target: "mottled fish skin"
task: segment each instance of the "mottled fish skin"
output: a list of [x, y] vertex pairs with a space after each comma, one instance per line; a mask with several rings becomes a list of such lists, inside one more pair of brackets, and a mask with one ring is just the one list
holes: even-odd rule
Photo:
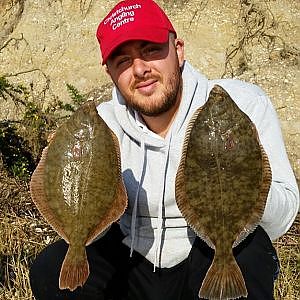
[[84, 284], [89, 272], [86, 257], [85, 248], [90, 242], [123, 214], [127, 205], [127, 198], [121, 174], [119, 146], [117, 139], [98, 114], [94, 102], [88, 101], [81, 106], [68, 120], [57, 129], [48, 146], [43, 152], [42, 157], [31, 179], [31, 193], [33, 200], [43, 216], [48, 222], [70, 245], [61, 270], [60, 279], [60, 289], [67, 288], [73, 290], [78, 286]]
[[178, 206], [188, 223], [195, 231], [215, 252], [214, 260], [202, 284], [199, 294], [200, 298], [213, 299], [233, 299], [248, 295], [243, 277], [232, 253], [232, 248], [240, 243], [248, 234], [254, 230], [261, 219], [265, 205], [271, 181], [271, 172], [268, 159], [259, 141], [256, 128], [247, 115], [243, 113], [222, 87], [215, 85], [212, 90], [205, 105], [196, 111], [189, 124], [184, 143], [182, 156], [176, 177], [176, 200]]

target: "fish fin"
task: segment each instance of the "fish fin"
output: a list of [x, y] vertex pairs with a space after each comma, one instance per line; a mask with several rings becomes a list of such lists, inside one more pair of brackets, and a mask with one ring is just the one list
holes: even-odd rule
[[215, 258], [213, 261], [205, 277], [199, 292], [199, 296], [200, 298], [216, 300], [224, 299], [235, 299], [241, 297], [247, 297], [248, 292], [247, 291], [244, 279], [240, 269], [233, 256], [231, 262], [222, 266], [221, 267], [215, 263]]
[[245, 240], [247, 236], [251, 233], [257, 228], [257, 224], [252, 224], [248, 223], [239, 234], [233, 244], [232, 247], [233, 248], [240, 244], [241, 242]]
[[68, 244], [69, 242], [67, 236], [64, 231], [61, 223], [57, 219], [53, 213], [52, 209], [49, 207], [46, 196], [44, 186], [44, 176], [45, 162], [47, 158], [48, 151], [48, 147], [44, 147], [40, 160], [36, 168], [31, 177], [30, 184], [30, 191], [31, 197], [34, 203], [43, 217], [54, 229]]
[[191, 132], [193, 128], [198, 116], [203, 109], [203, 107], [199, 107], [194, 113], [191, 118], [189, 122], [186, 130], [182, 152], [180, 163], [176, 174], [175, 185], [176, 202], [178, 207], [188, 224], [203, 241], [205, 241], [210, 248], [215, 249], [215, 245], [210, 239], [208, 233], [204, 230], [202, 225], [199, 220], [199, 216], [196, 215], [194, 210], [191, 206], [185, 191], [185, 177], [184, 173], [186, 160], [187, 150], [189, 142]]
[[264, 211], [272, 179], [272, 174], [268, 158], [261, 144], [260, 145], [262, 156], [262, 168], [263, 168], [262, 172], [261, 187], [259, 196], [255, 206], [253, 208], [253, 212], [250, 217], [247, 223], [238, 236], [232, 246], [235, 247], [239, 244], [251, 233], [255, 230], [262, 218]]
[[120, 181], [119, 186], [117, 189], [117, 193], [116, 198], [110, 209], [105, 216], [98, 225], [89, 235], [86, 242], [86, 246], [92, 243], [94, 239], [112, 224], [112, 223], [117, 221], [124, 213], [127, 206], [127, 195], [125, 187], [122, 179], [120, 177]]
[[201, 226], [200, 222], [194, 217], [192, 213], [187, 213], [183, 215], [189, 225], [194, 231], [197, 235], [199, 237], [211, 248], [214, 249], [216, 248], [214, 244], [209, 237], [208, 233], [204, 230], [203, 231], [203, 226]]
[[50, 132], [47, 138], [48, 145], [53, 139], [54, 139], [56, 134], [56, 130], [52, 130], [54, 131]]
[[204, 228], [200, 222], [200, 218], [196, 215], [187, 198], [184, 188], [184, 177], [183, 172], [178, 172], [176, 178], [176, 199], [177, 205], [180, 211], [188, 224], [194, 231], [210, 248], [215, 249], [215, 245], [214, 244], [209, 237], [208, 233], [204, 230]]
[[191, 130], [198, 115], [202, 108], [198, 108], [191, 119], [186, 132], [180, 164], [177, 171], [175, 182], [175, 196], [177, 205], [180, 211], [184, 217], [188, 224], [203, 241], [205, 241], [210, 248], [215, 249], [215, 245], [210, 239], [208, 233], [204, 229], [204, 228], [200, 222], [200, 218], [196, 215], [194, 210], [191, 206], [185, 191], [185, 177], [184, 173], [187, 150], [188, 143]]
[[118, 158], [119, 172], [120, 176], [119, 177], [119, 183], [116, 192], [116, 196], [113, 205], [111, 205], [111, 209], [107, 212], [106, 216], [98, 225], [89, 235], [85, 244], [88, 245], [100, 234], [106, 229], [114, 222], [115, 222], [123, 215], [128, 204], [127, 197], [126, 189], [121, 175], [121, 165], [120, 152], [119, 143], [117, 138], [115, 134], [111, 131], [110, 131], [113, 139], [116, 153]]
[[59, 289], [68, 289], [73, 292], [78, 286], [83, 286], [87, 279], [89, 275], [89, 266], [86, 253], [85, 247], [82, 248], [80, 257], [78, 249], [72, 248], [72, 245], [70, 245], [67, 252], [61, 268], [59, 280]]

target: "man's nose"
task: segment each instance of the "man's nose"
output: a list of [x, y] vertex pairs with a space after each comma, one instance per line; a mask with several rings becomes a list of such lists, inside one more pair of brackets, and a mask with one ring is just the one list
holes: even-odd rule
[[145, 76], [149, 71], [150, 73], [150, 67], [147, 61], [144, 60], [140, 58], [135, 58], [133, 61], [132, 65], [133, 71], [134, 76], [141, 78]]

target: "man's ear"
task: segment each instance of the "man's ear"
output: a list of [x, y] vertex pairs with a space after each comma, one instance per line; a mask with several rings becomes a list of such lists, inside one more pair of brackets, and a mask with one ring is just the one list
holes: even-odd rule
[[110, 73], [108, 68], [106, 64], [104, 65], [105, 71], [110, 77]]
[[184, 41], [182, 39], [176, 38], [175, 41], [175, 47], [177, 54], [179, 62], [179, 66], [182, 67], [184, 62]]

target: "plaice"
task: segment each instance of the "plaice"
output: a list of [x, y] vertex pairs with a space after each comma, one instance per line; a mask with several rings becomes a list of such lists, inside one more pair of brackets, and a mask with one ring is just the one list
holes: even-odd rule
[[200, 298], [213, 299], [234, 299], [248, 295], [243, 276], [232, 253], [232, 248], [239, 244], [247, 235], [255, 229], [262, 217], [271, 181], [271, 172], [267, 156], [260, 144], [256, 128], [247, 115], [241, 111], [225, 90], [221, 86], [215, 85], [211, 91], [207, 102], [195, 112], [188, 126], [184, 143], [182, 155], [176, 178], [176, 199], [178, 207], [189, 224], [194, 230], [215, 252], [213, 261], [205, 277], [199, 292]]
[[94, 102], [87, 101], [64, 123], [59, 127], [51, 138], [48, 146], [43, 151], [40, 161], [31, 178], [30, 187], [32, 199], [45, 219], [69, 245], [60, 273], [59, 288], [73, 290], [85, 283], [89, 274], [89, 268], [85, 248], [91, 242], [123, 214], [127, 205], [127, 197], [121, 174], [119, 146], [117, 139], [98, 114]]

